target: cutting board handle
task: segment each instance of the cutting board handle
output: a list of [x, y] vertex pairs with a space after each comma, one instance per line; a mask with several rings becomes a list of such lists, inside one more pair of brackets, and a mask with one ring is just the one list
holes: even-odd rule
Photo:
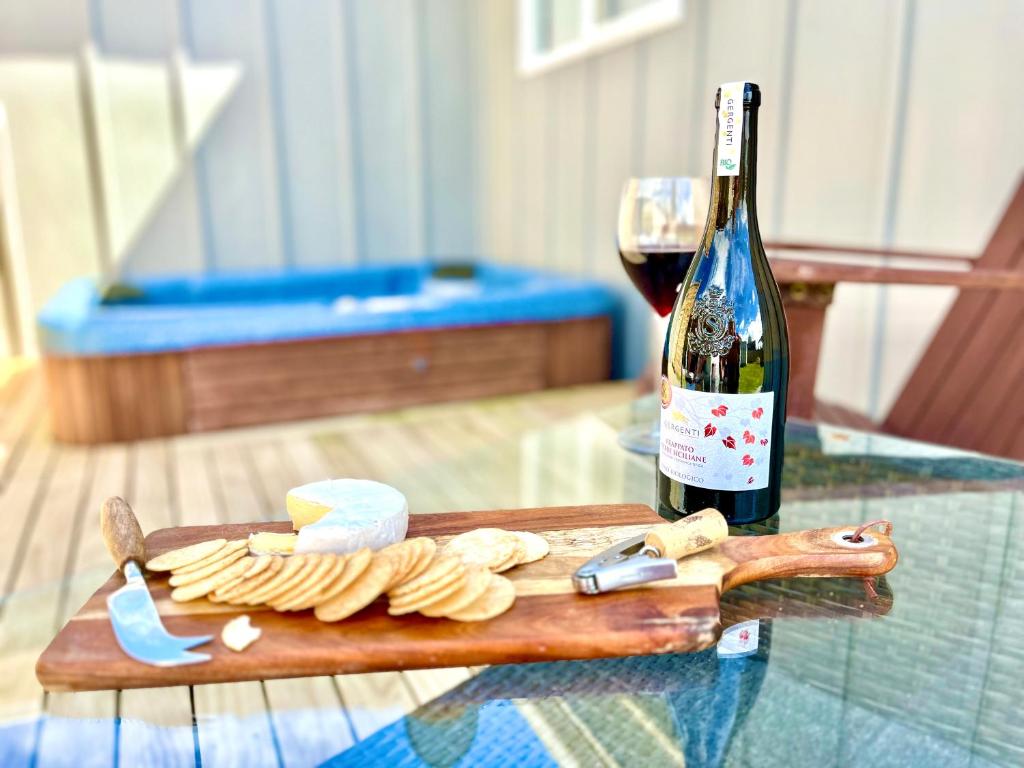
[[865, 541], [858, 543], [847, 541], [841, 537], [852, 535], [856, 526], [820, 529], [766, 536], [735, 536], [720, 544], [718, 550], [733, 562], [733, 566], [723, 577], [722, 592], [749, 582], [778, 578], [811, 576], [834, 577], [867, 577], [878, 576], [888, 572], [895, 566], [898, 556], [896, 548], [888, 536], [875, 530], [867, 530], [863, 535]]
[[145, 561], [145, 551], [144, 536], [139, 523], [129, 504], [121, 497], [114, 496], [107, 499], [101, 507], [100, 516], [101, 531], [108, 550], [119, 570], [123, 570], [125, 564], [130, 560], [135, 560], [141, 567]]

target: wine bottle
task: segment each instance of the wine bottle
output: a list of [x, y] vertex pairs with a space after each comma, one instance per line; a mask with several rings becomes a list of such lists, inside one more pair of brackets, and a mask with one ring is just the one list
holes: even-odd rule
[[737, 82], [723, 84], [716, 95], [717, 133], [709, 214], [702, 240], [677, 296], [670, 319], [662, 363], [661, 396], [661, 431], [657, 478], [658, 512], [671, 521], [707, 507], [717, 507], [731, 524], [753, 523], [775, 514], [779, 508], [789, 359], [787, 327], [780, 293], [769, 266], [758, 229], [755, 203], [757, 112], [762, 94], [754, 83]]

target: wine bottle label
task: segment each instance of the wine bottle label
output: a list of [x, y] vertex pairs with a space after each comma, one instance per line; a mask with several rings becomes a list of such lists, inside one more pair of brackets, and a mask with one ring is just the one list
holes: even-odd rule
[[732, 82], [722, 84], [719, 111], [719, 132], [717, 146], [718, 151], [717, 176], [738, 176], [740, 163], [744, 115], [743, 106], [745, 82]]
[[673, 480], [689, 485], [712, 490], [737, 491], [761, 489], [768, 486], [774, 401], [774, 392], [751, 394], [722, 394], [699, 392], [669, 385], [668, 379], [662, 379], [661, 426], [659, 460], [660, 471]]

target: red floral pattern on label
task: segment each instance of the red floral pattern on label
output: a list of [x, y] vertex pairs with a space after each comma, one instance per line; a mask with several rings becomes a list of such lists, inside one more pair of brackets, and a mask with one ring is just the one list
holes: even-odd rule
[[659, 465], [662, 472], [674, 480], [699, 487], [718, 490], [752, 490], [767, 487], [771, 450], [771, 431], [774, 397], [772, 392], [734, 395], [697, 392], [678, 387], [671, 387], [671, 400], [662, 410]]

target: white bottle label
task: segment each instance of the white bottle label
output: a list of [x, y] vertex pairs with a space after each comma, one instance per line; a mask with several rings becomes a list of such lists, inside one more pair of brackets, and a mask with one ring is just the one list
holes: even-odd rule
[[743, 105], [745, 82], [722, 83], [719, 110], [719, 130], [717, 146], [718, 156], [716, 172], [718, 176], [738, 176], [740, 163], [744, 116]]
[[663, 377], [661, 397], [661, 424], [659, 462], [660, 471], [673, 480], [709, 490], [739, 491], [760, 489], [768, 486], [774, 399], [772, 391], [755, 394], [719, 394], [700, 392], [672, 386]]

